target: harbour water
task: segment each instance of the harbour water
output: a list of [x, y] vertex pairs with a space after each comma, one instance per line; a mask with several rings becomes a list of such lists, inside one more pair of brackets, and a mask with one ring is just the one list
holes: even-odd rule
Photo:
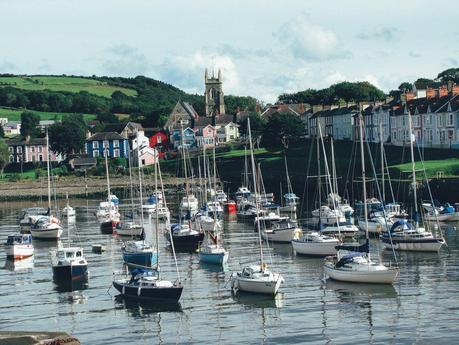
[[[60, 291], [53, 283], [49, 250], [55, 247], [55, 243], [34, 241], [35, 253], [33, 259], [17, 262], [13, 265], [5, 260], [5, 250], [0, 251], [0, 331], [22, 330], [65, 331], [80, 339], [82, 344], [158, 344], [181, 343], [229, 344], [290, 343], [334, 344], [357, 343], [457, 343], [459, 312], [459, 237], [453, 224], [444, 229], [448, 248], [438, 253], [399, 253], [400, 275], [393, 286], [355, 285], [323, 280], [323, 259], [295, 256], [290, 245], [273, 245], [270, 249], [269, 261], [271, 269], [280, 271], [286, 279], [279, 295], [275, 299], [243, 294], [233, 296], [226, 284], [232, 271], [239, 270], [242, 264], [257, 261], [258, 254], [257, 239], [253, 226], [235, 221], [226, 222], [223, 237], [230, 254], [228, 265], [225, 270], [200, 264], [198, 254], [178, 253], [178, 264], [185, 288], [179, 305], [151, 306], [126, 302], [116, 297], [118, 293], [111, 285], [114, 271], [122, 270], [121, 241], [114, 236], [102, 234], [92, 211], [97, 202], [75, 201], [71, 202], [77, 211], [76, 226], [71, 231], [72, 242], [84, 247], [90, 275], [88, 288], [77, 291]], [[0, 207], [0, 242], [4, 242], [8, 234], [19, 230], [18, 217], [23, 204], [9, 203]], [[160, 236], [160, 261], [163, 277], [175, 280], [175, 268], [172, 253], [167, 247], [164, 238]], [[102, 254], [91, 253], [91, 246], [94, 242], [106, 245], [107, 251]], [[150, 223], [147, 227], [147, 238], [154, 238], [154, 228]], [[378, 240], [371, 240], [371, 250], [376, 256]], [[387, 252], [383, 258], [388, 261], [393, 257]]]

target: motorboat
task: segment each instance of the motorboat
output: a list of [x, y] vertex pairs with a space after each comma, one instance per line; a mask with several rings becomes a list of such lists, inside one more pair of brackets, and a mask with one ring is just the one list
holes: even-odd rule
[[216, 201], [217, 201], [222, 204], [228, 200], [227, 195], [223, 190], [217, 190], [215, 196]]
[[284, 243], [290, 243], [293, 239], [301, 234], [302, 230], [298, 225], [297, 221], [293, 220], [289, 217], [282, 217], [276, 220], [267, 220], [261, 221], [261, 232], [262, 238], [266, 240], [271, 242]]
[[188, 194], [182, 198], [180, 205], [180, 215], [181, 219], [190, 219], [198, 212], [199, 206], [198, 199], [192, 194]]
[[60, 222], [56, 217], [50, 216], [39, 216], [30, 229], [31, 234], [34, 239], [51, 240], [55, 240], [60, 239], [62, 234], [63, 230], [60, 224]]
[[13, 260], [22, 259], [32, 256], [34, 252], [34, 248], [32, 242], [32, 236], [29, 234], [24, 234], [17, 233], [8, 235], [7, 240], [4, 244], [7, 259]]
[[116, 224], [115, 230], [118, 235], [123, 236], [127, 236], [136, 237], [141, 236], [144, 230], [143, 226], [140, 224], [133, 221], [129, 221], [125, 222], [124, 221]]
[[52, 251], [52, 261], [53, 279], [56, 284], [65, 283], [63, 284], [70, 283], [77, 281], [85, 281], [88, 277], [87, 262], [83, 254], [83, 249], [80, 247], [60, 247], [56, 250]]
[[339, 223], [344, 223], [346, 222], [346, 218], [342, 212], [338, 209], [332, 209], [328, 206], [326, 205], [322, 205], [319, 209], [313, 210], [312, 213], [313, 217], [317, 219], [320, 218], [321, 223], [327, 225], [331, 225]]
[[311, 256], [323, 256], [336, 255], [337, 251], [336, 251], [335, 247], [341, 243], [341, 241], [334, 237], [324, 235], [318, 232], [312, 231], [314, 232], [307, 232], [298, 238], [294, 239], [291, 241], [293, 249], [296, 254]]
[[49, 215], [49, 210], [42, 207], [33, 207], [31, 208], [24, 209], [23, 208], [19, 223], [21, 228], [22, 233], [23, 232], [30, 232], [30, 228], [32, 224], [34, 224], [39, 216], [44, 216]]
[[406, 251], [415, 251], [438, 252], [445, 243], [444, 238], [436, 238], [433, 234], [422, 227], [416, 227], [416, 225], [406, 220], [401, 220], [393, 224], [393, 225], [389, 232], [383, 233], [381, 239], [385, 248]]

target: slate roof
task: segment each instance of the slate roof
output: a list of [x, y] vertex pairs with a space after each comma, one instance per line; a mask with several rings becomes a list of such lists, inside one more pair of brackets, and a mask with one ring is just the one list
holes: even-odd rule
[[94, 134], [91, 137], [86, 140], [87, 142], [92, 141], [111, 140], [126, 140], [126, 138], [115, 132], [98, 132]]

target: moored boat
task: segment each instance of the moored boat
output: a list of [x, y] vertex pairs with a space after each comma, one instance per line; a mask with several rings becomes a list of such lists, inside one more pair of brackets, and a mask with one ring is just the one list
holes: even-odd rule
[[7, 240], [4, 244], [7, 259], [13, 260], [22, 259], [32, 256], [34, 252], [34, 248], [32, 242], [32, 236], [29, 234], [23, 234], [18, 233], [14, 234], [8, 235]]

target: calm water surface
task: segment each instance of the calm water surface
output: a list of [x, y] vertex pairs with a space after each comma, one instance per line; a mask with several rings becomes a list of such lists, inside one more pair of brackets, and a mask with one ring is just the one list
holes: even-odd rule
[[[34, 241], [35, 253], [33, 259], [12, 264], [6, 261], [4, 249], [0, 252], [0, 330], [28, 330], [65, 331], [79, 338], [82, 344], [145, 344], [168, 343], [245, 344], [273, 343], [280, 344], [301, 343], [334, 344], [357, 343], [458, 343], [459, 299], [459, 238], [454, 226], [444, 230], [449, 249], [436, 254], [426, 253], [402, 253], [400, 257], [401, 273], [394, 286], [375, 286], [348, 284], [329, 281], [323, 282], [322, 260], [294, 256], [290, 245], [275, 245], [271, 248], [272, 266], [283, 274], [285, 281], [280, 293], [275, 299], [248, 295], [232, 295], [226, 284], [231, 272], [239, 269], [241, 264], [255, 262], [258, 254], [257, 238], [251, 227], [234, 221], [225, 224], [224, 240], [230, 252], [229, 264], [225, 270], [200, 264], [197, 254], [178, 253], [178, 265], [185, 285], [180, 305], [153, 307], [126, 302], [116, 297], [117, 291], [111, 288], [112, 272], [122, 269], [121, 240], [111, 235], [101, 234], [92, 211], [97, 202], [73, 201], [77, 211], [76, 225], [71, 231], [72, 242], [84, 247], [90, 273], [89, 286], [84, 290], [69, 292], [61, 291], [53, 284], [49, 250], [55, 247], [55, 243]], [[0, 242], [4, 242], [8, 234], [18, 230], [18, 218], [21, 208], [29, 205], [5, 202], [0, 209]], [[165, 240], [160, 236], [160, 257], [163, 277], [175, 280], [175, 269], [171, 252], [166, 246]], [[90, 252], [93, 242], [107, 245], [107, 251], [101, 255]], [[150, 223], [147, 227], [147, 236], [154, 239], [154, 230]], [[378, 242], [372, 239], [372, 250], [376, 253]], [[391, 256], [387, 253], [384, 260], [390, 260]]]

